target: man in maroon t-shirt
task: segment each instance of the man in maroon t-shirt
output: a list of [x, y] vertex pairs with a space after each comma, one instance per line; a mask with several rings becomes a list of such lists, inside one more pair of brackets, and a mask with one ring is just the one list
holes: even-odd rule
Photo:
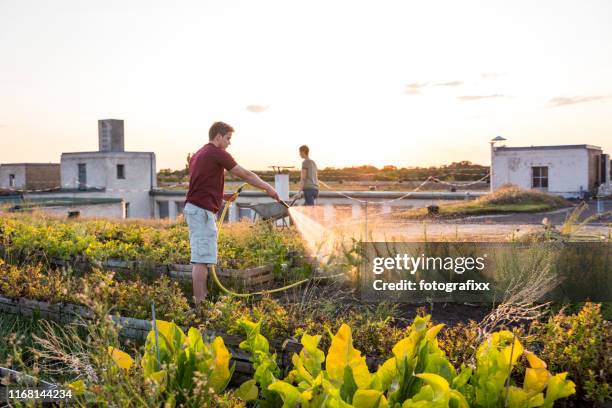
[[205, 145], [193, 155], [189, 163], [189, 169], [190, 181], [184, 209], [184, 213], [189, 229], [191, 253], [193, 292], [196, 304], [200, 302], [207, 296], [208, 264], [217, 264], [217, 228], [215, 215], [221, 207], [223, 199], [228, 200], [233, 199], [233, 194], [224, 194], [224, 171], [228, 171], [254, 186], [265, 190], [269, 196], [278, 201], [279, 195], [272, 186], [262, 180], [254, 173], [241, 167], [226, 150], [229, 145], [234, 129], [228, 124], [221, 122], [215, 122], [209, 130], [209, 143]]

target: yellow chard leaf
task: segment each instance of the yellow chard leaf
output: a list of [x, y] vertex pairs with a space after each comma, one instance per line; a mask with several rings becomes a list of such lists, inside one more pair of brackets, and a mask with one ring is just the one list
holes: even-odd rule
[[447, 381], [442, 377], [438, 375], [429, 373], [422, 373], [420, 374], [416, 374], [417, 377], [422, 379], [426, 384], [432, 387], [433, 393], [433, 397], [432, 402], [437, 402], [448, 403], [450, 396], [450, 387]]
[[388, 389], [394, 378], [398, 373], [396, 362], [396, 358], [389, 358], [384, 364], [379, 367], [374, 376], [372, 383], [372, 387], [380, 391], [385, 391]]
[[133, 364], [134, 360], [126, 353], [122, 351], [111, 346], [108, 346], [108, 352], [115, 364], [119, 367], [125, 370], [129, 370]]
[[547, 384], [551, 375], [546, 369], [541, 368], [537, 369], [531, 368], [527, 368], [525, 374], [523, 389], [527, 392], [533, 394], [543, 391]]
[[532, 352], [526, 350], [524, 353], [529, 363], [531, 368], [537, 369], [542, 368], [546, 369], [547, 365], [544, 361], [539, 358]]
[[303, 398], [308, 396], [308, 392], [303, 396], [298, 389], [292, 385], [284, 381], [280, 380], [275, 382], [268, 386], [268, 390], [278, 392], [276, 393], [280, 394], [283, 401], [283, 408], [292, 408], [304, 403], [308, 401]]
[[379, 391], [373, 390], [364, 390], [358, 389], [355, 393], [353, 397], [352, 404], [355, 408], [385, 408], [389, 405], [383, 393]]
[[439, 324], [437, 325], [432, 327], [427, 331], [426, 336], [427, 339], [432, 340], [436, 338], [439, 332], [445, 325], [443, 324]]
[[333, 338], [328, 353], [326, 361], [326, 369], [329, 376], [332, 381], [337, 384], [342, 384], [344, 380], [345, 368], [349, 366], [352, 370], [352, 374], [355, 382], [359, 388], [369, 388], [371, 381], [371, 376], [366, 363], [365, 357], [361, 356], [361, 353], [353, 347], [351, 329], [344, 323]]
[[508, 366], [510, 365], [514, 365], [523, 353], [523, 348], [520, 342], [516, 338], [514, 341], [514, 347], [510, 344], [501, 350], [501, 356], [503, 360], [504, 365]]
[[174, 354], [176, 350], [180, 348], [182, 344], [186, 341], [186, 337], [182, 330], [174, 323], [161, 320], [156, 320], [156, 325], [159, 336], [160, 337], [159, 341], [161, 345], [162, 337], [166, 342], [166, 344], [170, 349], [171, 354]]
[[553, 406], [555, 400], [567, 397], [575, 393], [575, 384], [571, 381], [566, 379], [568, 373], [560, 373], [550, 378], [547, 385], [545, 401], [543, 407], [548, 408]]
[[217, 392], [221, 392], [227, 384], [231, 376], [231, 373], [229, 368], [229, 364], [231, 356], [224, 343], [223, 339], [219, 336], [216, 336], [212, 343], [213, 361], [214, 367], [209, 377], [208, 384]]
[[161, 386], [162, 390], [165, 388], [166, 370], [161, 370], [151, 373], [146, 377], [150, 379]]
[[243, 383], [235, 393], [236, 397], [237, 397], [246, 402], [256, 400], [258, 396], [258, 389], [256, 384], [256, 380], [252, 379]]
[[86, 388], [85, 384], [83, 380], [78, 380], [68, 384], [68, 388], [76, 395], [81, 395], [85, 393]]

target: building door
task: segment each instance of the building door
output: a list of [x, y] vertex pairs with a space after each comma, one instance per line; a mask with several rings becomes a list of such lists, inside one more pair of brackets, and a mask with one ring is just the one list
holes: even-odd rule
[[78, 188], [82, 190], [86, 189], [87, 185], [87, 179], [86, 164], [84, 163], [79, 163], [78, 166]]

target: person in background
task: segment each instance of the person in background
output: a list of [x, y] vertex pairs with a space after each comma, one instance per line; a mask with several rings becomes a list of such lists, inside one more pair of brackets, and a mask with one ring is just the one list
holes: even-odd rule
[[319, 189], [319, 185], [317, 175], [317, 167], [315, 162], [309, 158], [309, 147], [303, 144], [299, 149], [300, 156], [303, 160], [302, 164], [300, 181], [299, 185], [299, 189], [303, 194], [306, 206], [314, 206], [316, 198], [318, 197]]
[[278, 201], [279, 195], [272, 186], [262, 180], [254, 173], [241, 167], [226, 150], [230, 144], [234, 129], [229, 125], [223, 122], [215, 122], [209, 130], [209, 142], [201, 148], [189, 159], [189, 186], [184, 209], [184, 215], [189, 228], [191, 253], [193, 295], [196, 304], [207, 298], [208, 265], [217, 264], [217, 232], [216, 215], [220, 208], [223, 200], [232, 201], [238, 196], [234, 194], [224, 194], [224, 175], [226, 170], [250, 184], [265, 191], [272, 198]]

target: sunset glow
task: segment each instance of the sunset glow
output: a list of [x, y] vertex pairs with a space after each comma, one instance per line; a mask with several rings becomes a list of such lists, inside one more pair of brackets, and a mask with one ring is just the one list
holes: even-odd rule
[[0, 162], [59, 162], [61, 152], [97, 150], [97, 119], [108, 118], [125, 119], [126, 150], [156, 152], [158, 168], [183, 168], [186, 156], [207, 141], [208, 126], [217, 119], [230, 123], [237, 129], [230, 151], [243, 166], [261, 170], [270, 165], [299, 165], [298, 146], [307, 143], [319, 167], [370, 164], [376, 165], [427, 166], [466, 160], [489, 165], [489, 139], [500, 134], [512, 145], [592, 143], [612, 152], [611, 1], [446, 1], [442, 2], [288, 1], [161, 2], [139, 1], [56, 1], [4, 0], [0, 4]]

